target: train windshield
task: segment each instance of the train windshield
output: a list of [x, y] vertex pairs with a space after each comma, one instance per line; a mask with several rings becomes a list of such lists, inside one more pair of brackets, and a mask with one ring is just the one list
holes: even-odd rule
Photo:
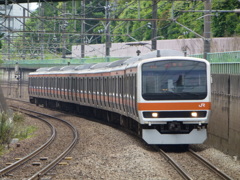
[[162, 61], [158, 61], [142, 64], [142, 97], [146, 100], [193, 100], [204, 99], [207, 95], [207, 78], [206, 65], [204, 62], [185, 60], [166, 60]]

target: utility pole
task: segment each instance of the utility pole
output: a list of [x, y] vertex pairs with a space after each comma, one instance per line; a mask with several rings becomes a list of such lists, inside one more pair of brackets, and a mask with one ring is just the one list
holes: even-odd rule
[[[62, 58], [66, 58], [66, 34], [67, 22], [65, 19], [64, 21], [61, 27], [62, 27], [62, 31], [63, 33], [62, 38], [63, 42], [62, 51]], [[64, 18], [66, 18], [66, 2], [63, 3]]]
[[[22, 53], [22, 59], [24, 59], [25, 61], [26, 57], [27, 53], [28, 52], [24, 51], [25, 46], [24, 48], [25, 42], [25, 33], [24, 32], [23, 35], [22, 36], [22, 50], [23, 48]], [[26, 12], [24, 8], [23, 11], [23, 32], [26, 30], [25, 27], [26, 23], [25, 25], [26, 21], [24, 20], [26, 20], [25, 16], [25, 12]]]
[[205, 9], [204, 18], [204, 59], [207, 59], [207, 54], [211, 52], [211, 12], [212, 14], [211, 9], [212, 11], [211, 4], [211, 0], [206, 0], [204, 5]]
[[105, 11], [105, 15], [107, 20], [106, 21], [105, 34], [106, 32], [106, 49], [105, 56], [107, 57], [107, 61], [109, 61], [110, 52], [111, 44], [110, 29], [109, 13], [111, 12], [109, 12], [110, 8], [109, 1], [107, 0], [106, 2]]
[[[85, 20], [81, 20], [81, 58], [84, 58], [85, 56]], [[84, 19], [85, 17], [85, 0], [82, 0], [81, 3], [81, 15]]]
[[[152, 41], [152, 50], [156, 50], [157, 48], [157, 38], [156, 40], [157, 34], [157, 23], [156, 21], [152, 21], [152, 37], [151, 35]], [[159, 1], [155, 0], [152, 0], [152, 19], [157, 19], [157, 2]]]

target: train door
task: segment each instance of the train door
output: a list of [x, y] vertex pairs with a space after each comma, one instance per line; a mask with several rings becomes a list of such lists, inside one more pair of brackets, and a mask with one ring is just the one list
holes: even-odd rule
[[87, 79], [85, 76], [83, 80], [84, 82], [84, 103], [87, 103]]
[[129, 102], [129, 111], [131, 115], [132, 113], [132, 92], [133, 88], [132, 84], [133, 86], [132, 82], [133, 83], [132, 79], [132, 75], [129, 75], [129, 79], [128, 83], [129, 89], [128, 88], [129, 92], [128, 90], [129, 96], [128, 100]]
[[91, 77], [88, 77], [87, 80], [87, 102], [90, 106], [90, 97], [92, 102], [91, 93]]
[[83, 97], [84, 93], [84, 82], [82, 77], [80, 78], [79, 79], [79, 85], [78, 83], [79, 87], [78, 85], [79, 93], [79, 99], [80, 103], [81, 103], [85, 102], [83, 100], [84, 95]]
[[102, 108], [103, 104], [103, 100], [104, 102], [103, 95], [103, 84], [104, 80], [103, 79], [105, 78], [101, 77], [100, 76], [99, 82], [100, 80], [99, 85], [100, 86], [99, 89], [100, 93], [99, 91], [100, 100], [98, 101], [100, 101], [100, 105]]
[[128, 115], [130, 111], [129, 106], [129, 75], [126, 75], [125, 90], [126, 88], [125, 95], [125, 103], [126, 107], [125, 110], [126, 108], [126, 112]]
[[92, 99], [91, 103], [94, 105], [96, 105], [97, 97], [97, 83], [96, 85], [97, 81], [97, 79], [98, 78], [94, 77], [92, 79]]
[[104, 80], [103, 86], [103, 90], [104, 104], [105, 107], [109, 107], [108, 102], [108, 83], [107, 82], [108, 78], [106, 77], [102, 78], [104, 79], [103, 82]]
[[76, 93], [75, 84], [76, 82], [75, 77], [70, 78], [72, 79], [71, 84], [71, 95], [72, 93], [71, 97], [72, 96], [71, 100], [74, 102], [76, 99]]
[[133, 79], [133, 114], [136, 116], [138, 116], [137, 109], [137, 76], [138, 75], [134, 74]]
[[79, 86], [80, 82], [80, 78], [78, 77], [76, 77], [76, 101], [79, 102], [80, 100], [80, 84]]
[[48, 96], [49, 92], [48, 94], [48, 89], [49, 85], [48, 84], [49, 79], [50, 78], [46, 77], [46, 82], [45, 86], [46, 94], [44, 95]]
[[119, 77], [119, 82], [117, 83], [119, 83], [118, 87], [119, 91], [119, 108], [122, 112], [123, 108], [123, 105], [122, 92], [123, 94], [122, 89], [122, 76]]
[[118, 85], [119, 78], [117, 75], [115, 78], [115, 103], [116, 101], [115, 105], [117, 106], [115, 106], [118, 111], [119, 109], [119, 91], [118, 93], [119, 89], [119, 86], [118, 88], [119, 83]]
[[59, 77], [56, 77], [57, 84], [56, 87], [56, 97], [59, 98], [59, 93], [58, 95], [59, 91]]
[[62, 78], [60, 77], [58, 77], [58, 98], [62, 98], [62, 93], [61, 95], [62, 89]]
[[63, 99], [66, 99], [66, 79], [67, 78], [63, 77]]
[[115, 77], [111, 77], [111, 86], [110, 84], [111, 88], [111, 101], [110, 99], [111, 103], [111, 106], [114, 110], [115, 108], [115, 102], [116, 104], [115, 99]]
[[53, 82], [54, 78], [52, 76], [50, 79], [50, 97], [53, 97], [53, 90], [54, 80]]
[[96, 104], [98, 107], [99, 103], [99, 77], [96, 77], [95, 80], [95, 84], [96, 98]]

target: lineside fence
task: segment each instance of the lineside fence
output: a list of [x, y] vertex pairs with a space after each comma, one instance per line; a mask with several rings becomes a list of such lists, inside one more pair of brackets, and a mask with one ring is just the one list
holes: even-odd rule
[[[14, 68], [16, 64], [19, 64], [19, 67], [26, 68], [34, 69], [42, 67], [64, 66], [71, 65], [77, 65], [89, 63], [110, 62], [118, 60], [125, 59], [130, 58], [128, 57], [104, 57], [100, 58], [94, 57], [96, 58], [86, 58], [76, 59], [70, 58], [60, 59], [38, 60], [16, 60], [6, 61], [0, 66], [3, 67], [10, 68]], [[212, 74], [240, 74], [240, 51], [235, 51], [231, 52], [213, 53], [208, 53], [207, 58], [207, 59], [211, 64], [211, 68]], [[200, 54], [196, 55], [189, 55], [192, 57], [196, 57], [203, 58], [203, 54]]]
[[16, 63], [17, 65], [18, 63], [19, 67], [26, 68], [35, 69], [43, 67], [65, 66], [71, 65], [75, 65], [88, 64], [104, 62], [111, 62], [123, 59], [126, 59], [130, 57], [104, 57], [100, 58], [96, 57], [94, 58], [83, 58], [79, 59], [69, 58], [56, 59], [40, 60], [16, 60], [6, 61], [0, 66], [4, 67], [9, 68], [15, 67]]
[[[240, 74], [240, 51], [236, 51], [232, 52], [214, 53], [208, 53], [207, 55], [207, 59], [211, 64], [211, 70], [212, 74]], [[203, 58], [203, 57], [202, 53], [201, 55], [191, 55], [192, 57], [196, 57]]]

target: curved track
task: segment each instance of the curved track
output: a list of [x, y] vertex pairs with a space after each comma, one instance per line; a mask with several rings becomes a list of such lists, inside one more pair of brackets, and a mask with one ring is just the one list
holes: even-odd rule
[[[60, 121], [66, 125], [71, 129], [73, 138], [72, 142], [68, 145], [64, 151], [63, 151], [54, 159], [47, 165], [39, 170], [30, 177], [26, 178], [33, 179], [39, 178], [45, 174], [58, 164], [74, 147], [76, 144], [78, 140], [78, 132], [76, 128], [68, 122], [62, 119], [52, 116], [45, 114], [40, 113], [35, 111], [31, 111], [23, 108], [18, 108], [18, 110], [20, 110], [24, 113], [35, 118], [37, 118], [47, 123], [51, 128], [52, 134], [48, 141], [39, 148], [34, 151], [28, 155], [18, 161], [7, 167], [1, 170], [0, 171], [0, 177], [7, 175], [10, 172], [15, 170], [20, 167], [25, 163], [37, 155], [49, 146], [54, 140], [56, 136], [56, 130], [54, 126], [46, 120], [40, 117], [40, 116], [44, 116], [48, 118], [54, 119]], [[32, 113], [36, 114], [38, 115], [33, 115]]]
[[17, 161], [9, 166], [8, 166], [5, 168], [0, 170], [0, 177], [1, 177], [12, 171], [20, 166], [24, 163], [26, 162], [38, 154], [42, 151], [53, 142], [56, 136], [56, 130], [54, 126], [50, 123], [44, 119], [40, 117], [38, 117], [28, 113], [24, 113], [30, 116], [40, 120], [46, 123], [50, 128], [52, 133], [51, 136], [46, 143], [45, 143], [40, 147], [28, 155]]

